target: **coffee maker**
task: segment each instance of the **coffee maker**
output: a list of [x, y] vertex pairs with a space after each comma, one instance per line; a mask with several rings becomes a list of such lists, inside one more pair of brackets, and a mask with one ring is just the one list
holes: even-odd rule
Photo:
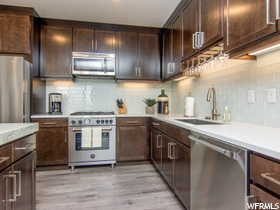
[[62, 114], [62, 94], [58, 93], [50, 93], [49, 96], [49, 113], [52, 114]]

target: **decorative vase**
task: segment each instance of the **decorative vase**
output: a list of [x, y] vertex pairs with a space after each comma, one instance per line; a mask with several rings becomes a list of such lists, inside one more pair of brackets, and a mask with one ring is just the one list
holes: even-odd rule
[[147, 106], [145, 112], [146, 110], [146, 114], [152, 115], [155, 114], [155, 106]]

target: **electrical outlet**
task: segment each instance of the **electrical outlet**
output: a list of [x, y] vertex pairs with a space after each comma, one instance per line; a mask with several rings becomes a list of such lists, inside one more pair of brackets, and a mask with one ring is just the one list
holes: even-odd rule
[[249, 104], [253, 104], [257, 101], [256, 100], [255, 90], [248, 90], [248, 102]]
[[267, 103], [276, 103], [277, 101], [277, 89], [275, 88], [270, 88], [272, 89], [267, 89], [266, 93], [267, 91]]

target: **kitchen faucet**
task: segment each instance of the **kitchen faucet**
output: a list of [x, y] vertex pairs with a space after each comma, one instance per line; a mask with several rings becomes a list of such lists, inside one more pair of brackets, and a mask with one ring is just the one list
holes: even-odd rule
[[216, 92], [214, 86], [213, 88], [209, 88], [207, 94], [207, 102], [211, 102], [211, 98], [212, 100], [212, 106], [211, 119], [213, 120], [217, 120], [219, 115], [216, 106]]

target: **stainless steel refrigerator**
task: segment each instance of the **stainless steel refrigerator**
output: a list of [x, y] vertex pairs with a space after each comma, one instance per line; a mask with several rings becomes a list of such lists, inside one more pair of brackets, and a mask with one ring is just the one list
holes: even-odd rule
[[31, 90], [30, 79], [31, 64], [22, 57], [18, 56], [0, 56], [0, 123], [11, 123], [30, 122], [30, 94]]

